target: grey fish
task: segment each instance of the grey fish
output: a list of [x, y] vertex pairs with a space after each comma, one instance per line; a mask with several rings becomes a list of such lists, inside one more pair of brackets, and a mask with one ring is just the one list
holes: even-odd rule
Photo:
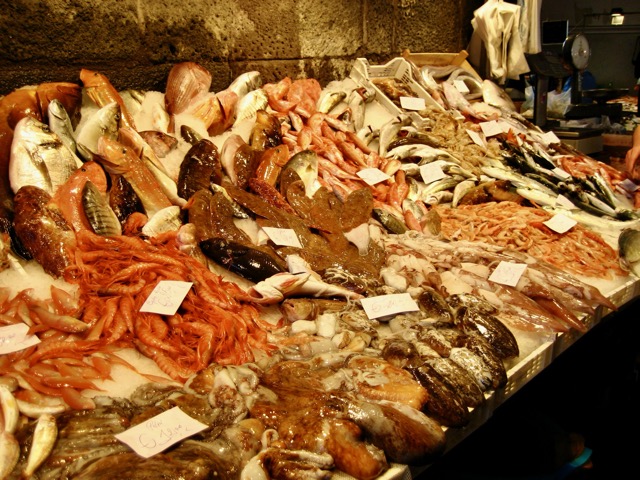
[[38, 418], [34, 432], [31, 446], [25, 467], [23, 473], [23, 478], [31, 478], [34, 473], [46, 459], [51, 452], [56, 441], [58, 430], [55, 417], [50, 414], [43, 414]]
[[244, 95], [237, 103], [235, 110], [236, 117], [235, 122], [239, 122], [246, 119], [251, 118], [256, 116], [257, 111], [266, 109], [268, 102], [267, 95], [263, 88], [258, 88]]
[[452, 202], [452, 207], [456, 207], [464, 196], [473, 188], [476, 186], [476, 180], [469, 179], [461, 182], [454, 187]]
[[48, 123], [51, 131], [55, 133], [69, 150], [75, 154], [77, 150], [72, 123], [68, 113], [62, 104], [58, 99], [52, 99], [49, 104], [48, 109]]
[[314, 193], [318, 190], [318, 158], [316, 153], [311, 150], [304, 150], [293, 155], [283, 168], [284, 169], [293, 169], [298, 175], [302, 181], [305, 187], [305, 195], [310, 198], [312, 198]]
[[316, 111], [323, 113], [329, 113], [335, 107], [343, 101], [344, 101], [347, 96], [346, 92], [342, 90], [333, 90], [326, 88], [322, 90], [322, 91], [316, 105]]
[[364, 125], [366, 108], [365, 100], [362, 95], [360, 89], [354, 89], [349, 95], [346, 100], [350, 110], [351, 110], [351, 115], [354, 131], [358, 132]]
[[407, 115], [400, 115], [381, 126], [379, 140], [379, 155], [384, 158], [387, 154], [387, 149], [391, 142], [395, 139], [402, 128], [411, 124], [412, 122], [411, 118]]
[[78, 153], [87, 161], [92, 160], [98, 149], [98, 140], [103, 136], [107, 136], [114, 141], [117, 137], [117, 133], [121, 114], [119, 105], [114, 101], [97, 110], [80, 128], [76, 133], [76, 138]]
[[59, 137], [45, 124], [32, 117], [25, 117], [18, 122], [14, 130], [9, 163], [9, 179], [12, 190], [16, 193], [23, 185], [31, 185], [41, 188], [52, 196], [59, 186], [65, 183], [73, 172], [82, 165], [80, 159], [67, 148]]
[[622, 230], [618, 238], [618, 245], [620, 260], [620, 266], [624, 269], [631, 272], [640, 278], [640, 230], [631, 228], [627, 228]]
[[263, 82], [260, 72], [256, 71], [249, 71], [240, 75], [233, 80], [227, 89], [237, 94], [239, 99], [240, 99], [252, 91], [262, 86]]
[[122, 230], [121, 225], [115, 213], [110, 206], [107, 200], [96, 186], [91, 181], [87, 181], [83, 187], [82, 196], [82, 204], [89, 223], [96, 234], [103, 236], [113, 236], [122, 234]]

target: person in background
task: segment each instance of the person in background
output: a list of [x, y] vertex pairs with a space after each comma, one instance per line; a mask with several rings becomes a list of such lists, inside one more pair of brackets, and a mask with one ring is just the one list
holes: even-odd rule
[[625, 159], [625, 168], [630, 178], [635, 181], [640, 181], [640, 125], [637, 125], [634, 130], [632, 137], [632, 147], [627, 151]]

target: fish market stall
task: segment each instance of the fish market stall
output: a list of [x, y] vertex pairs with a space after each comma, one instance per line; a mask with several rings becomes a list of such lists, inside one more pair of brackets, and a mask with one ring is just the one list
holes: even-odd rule
[[409, 54], [379, 66], [359, 57], [348, 76], [322, 85], [312, 77], [265, 82], [257, 69], [241, 73], [224, 89], [211, 90], [211, 71], [194, 61], [174, 64], [161, 91], [117, 90], [102, 72], [81, 68], [78, 83], [57, 82], [19, 88], [0, 99], [2, 152], [6, 166], [1, 265], [0, 398], [2, 403], [1, 478], [104, 478], [158, 475], [185, 478], [406, 478], [424, 468], [474, 431], [504, 402], [607, 314], [638, 295], [639, 228], [638, 187], [623, 174], [560, 142], [511, 110], [497, 86], [464, 68], [418, 65]]

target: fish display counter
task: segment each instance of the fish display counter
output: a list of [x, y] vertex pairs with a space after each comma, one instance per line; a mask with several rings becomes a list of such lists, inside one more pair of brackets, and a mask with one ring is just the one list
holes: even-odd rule
[[0, 324], [1, 478], [211, 478], [412, 478], [483, 424], [495, 410], [605, 316], [638, 295], [640, 223], [638, 188], [625, 174], [566, 145], [516, 114], [497, 85], [458, 65], [417, 64], [410, 54], [380, 66], [358, 58], [349, 77], [322, 85], [311, 77], [264, 83], [258, 70], [241, 74], [225, 90], [210, 92], [211, 72], [191, 61], [173, 66], [164, 91], [116, 90], [101, 72], [81, 69], [78, 83], [50, 83], [19, 88], [0, 99], [1, 221]]

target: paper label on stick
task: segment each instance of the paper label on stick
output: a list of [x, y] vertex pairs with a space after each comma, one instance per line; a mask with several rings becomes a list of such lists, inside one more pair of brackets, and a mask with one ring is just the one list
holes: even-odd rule
[[23, 323], [19, 323], [0, 327], [0, 354], [6, 354], [22, 350], [37, 344], [41, 342], [37, 336], [28, 334], [29, 326]]
[[420, 111], [425, 109], [426, 107], [425, 99], [418, 97], [409, 97], [401, 96], [399, 100], [400, 100], [400, 104], [403, 109], [407, 110], [411, 110]]
[[270, 239], [278, 246], [290, 246], [299, 248], [303, 248], [294, 230], [292, 229], [269, 227], [262, 227], [262, 228]]
[[498, 283], [514, 287], [516, 286], [520, 278], [524, 272], [527, 266], [526, 264], [521, 264], [509, 262], [501, 261], [491, 274], [488, 280]]
[[165, 280], [159, 282], [151, 293], [147, 298], [140, 309], [141, 312], [157, 313], [167, 315], [174, 315], [183, 301], [193, 283], [189, 282]]
[[547, 146], [551, 144], [555, 144], [560, 143], [559, 139], [553, 131], [549, 131], [540, 136], [540, 137], [543, 143]]
[[374, 185], [387, 180], [391, 177], [377, 168], [366, 168], [357, 172], [357, 175], [369, 185]]
[[556, 232], [561, 234], [565, 233], [575, 226], [577, 223], [576, 221], [561, 214], [556, 214], [551, 218], [543, 223]]
[[443, 178], [448, 177], [443, 171], [440, 165], [433, 163], [429, 163], [424, 165], [420, 166], [420, 173], [425, 184], [432, 183]]
[[381, 295], [373, 297], [369, 297], [361, 299], [362, 306], [369, 319], [373, 319], [404, 312], [418, 311], [419, 307], [415, 301], [411, 297], [408, 293]]
[[115, 436], [120, 441], [126, 444], [142, 457], [147, 458], [163, 451], [172, 445], [209, 427], [184, 413], [178, 406], [173, 408], [149, 419]]
[[640, 189], [640, 185], [638, 185], [631, 180], [630, 179], [626, 179], [621, 182], [617, 185], [619, 186], [628, 192], [635, 192], [636, 190]]

